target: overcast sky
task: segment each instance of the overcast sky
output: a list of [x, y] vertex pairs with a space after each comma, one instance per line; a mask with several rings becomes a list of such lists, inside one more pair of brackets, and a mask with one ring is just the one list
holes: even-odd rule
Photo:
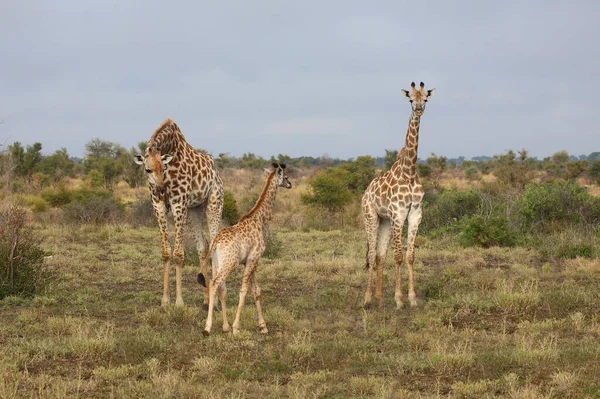
[[225, 151], [237, 157], [248, 151], [267, 157], [277, 153], [345, 158], [361, 155], [382, 156], [385, 149], [399, 149], [403, 144], [411, 108], [400, 92], [414, 81], [437, 89], [422, 118], [419, 157], [424, 159], [432, 152], [450, 157], [488, 155], [526, 148], [533, 156], [544, 157], [561, 150], [577, 155], [600, 150], [600, 2], [596, 1], [311, 1], [157, 1], [4, 0], [0, 6], [0, 103], [0, 143], [42, 143], [45, 154], [65, 146], [72, 156], [83, 156], [86, 143], [96, 137], [128, 147], [147, 140], [165, 117], [174, 118], [191, 144], [217, 154]]

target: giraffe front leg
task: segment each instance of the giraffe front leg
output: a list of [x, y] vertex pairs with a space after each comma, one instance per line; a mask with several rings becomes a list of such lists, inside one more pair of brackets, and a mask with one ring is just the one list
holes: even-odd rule
[[183, 235], [184, 226], [187, 217], [185, 208], [181, 206], [173, 207], [173, 214], [175, 221], [175, 228], [176, 230], [173, 256], [176, 267], [176, 306], [183, 306], [184, 304], [182, 293], [182, 271], [184, 258]]
[[[219, 231], [221, 225], [221, 221], [223, 204], [223, 185], [221, 179], [216, 175], [208, 201], [205, 212], [205, 217], [207, 221], [209, 237], [208, 247], [212, 246], [212, 243]], [[218, 255], [216, 250], [212, 255], [212, 263], [211, 275], [215, 276], [218, 269]], [[201, 266], [204, 268], [208, 268], [208, 259], [206, 259], [206, 263]], [[209, 284], [207, 284], [207, 288], [205, 288], [205, 299], [206, 297]], [[207, 283], [210, 282], [206, 273], [207, 279]]]
[[408, 295], [411, 307], [417, 307], [416, 295], [414, 289], [414, 276], [413, 272], [414, 254], [414, 249], [417, 232], [422, 218], [422, 207], [418, 204], [414, 206], [414, 203], [408, 218], [409, 227], [408, 230], [407, 257], [408, 281]]
[[158, 221], [161, 238], [162, 263], [163, 267], [163, 294], [161, 302], [161, 307], [168, 307], [170, 300], [170, 287], [169, 283], [170, 265], [171, 248], [169, 244], [167, 232], [167, 226], [166, 209], [164, 203], [153, 198], [153, 208]]
[[405, 214], [392, 221], [393, 248], [394, 252], [395, 274], [395, 293], [396, 309], [400, 309], [403, 307], [401, 283], [402, 279], [401, 274], [401, 266], [403, 262], [402, 234], [403, 224], [406, 214]]
[[233, 333], [234, 335], [239, 333], [241, 315], [245, 303], [245, 299], [247, 294], [249, 281], [252, 275], [253, 269], [253, 264], [258, 264], [258, 259], [254, 260], [249, 259], [246, 266], [242, 280], [239, 297], [239, 301], [233, 325]]

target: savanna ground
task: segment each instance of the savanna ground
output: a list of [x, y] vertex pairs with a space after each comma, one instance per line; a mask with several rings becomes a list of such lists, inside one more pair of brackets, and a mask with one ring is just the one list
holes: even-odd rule
[[[50, 215], [35, 221], [34, 230], [42, 239], [48, 279], [45, 289], [33, 298], [7, 297], [0, 302], [0, 397], [114, 397], [303, 398], [372, 397], [382, 398], [423, 397], [503, 397], [526, 398], [600, 397], [600, 263], [597, 258], [556, 259], [543, 257], [531, 247], [463, 248], [447, 237], [418, 236], [415, 267], [418, 308], [395, 311], [391, 247], [384, 272], [384, 306], [366, 311], [362, 308], [366, 279], [364, 233], [354, 225], [326, 232], [296, 226], [302, 212], [296, 201], [296, 194], [281, 192], [271, 230], [276, 237], [267, 256], [261, 261], [256, 277], [262, 288], [263, 311], [270, 333], [264, 337], [257, 331], [253, 298], [248, 294], [238, 337], [220, 332], [221, 314], [217, 312], [211, 337], [202, 337], [206, 313], [202, 306], [202, 290], [195, 280], [199, 263], [188, 242], [184, 273], [184, 307], [161, 308], [162, 276], [159, 233], [157, 227], [133, 227], [126, 223], [79, 225], [57, 223]], [[231, 321], [238, 301], [240, 269], [227, 279], [229, 316]], [[257, 172], [255, 182], [242, 184], [247, 179], [231, 174], [225, 180], [242, 192], [259, 192], [263, 180]]]

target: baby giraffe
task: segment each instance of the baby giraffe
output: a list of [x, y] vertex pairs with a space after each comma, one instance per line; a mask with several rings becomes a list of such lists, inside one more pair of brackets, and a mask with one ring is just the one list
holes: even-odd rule
[[[236, 225], [221, 230], [214, 239], [209, 250], [208, 257], [214, 253], [213, 260], [216, 264], [216, 274], [210, 285], [208, 311], [205, 328], [203, 332], [204, 336], [209, 336], [211, 331], [213, 314], [217, 290], [219, 290], [223, 319], [223, 332], [229, 332], [229, 324], [227, 320], [225, 279], [237, 265], [244, 263], [245, 267], [241, 286], [238, 306], [233, 326], [233, 333], [238, 334], [240, 325], [240, 319], [249, 285], [251, 284], [257, 311], [258, 325], [261, 334], [267, 334], [268, 330], [262, 315], [260, 303], [260, 288], [254, 278], [254, 274], [265, 248], [264, 234], [268, 222], [271, 218], [276, 195], [278, 187], [291, 188], [292, 186], [285, 171], [286, 164], [273, 163], [274, 171], [264, 169], [268, 174], [265, 186], [255, 205]], [[198, 281], [201, 285], [206, 286], [206, 281], [204, 276], [201, 272], [198, 276]]]

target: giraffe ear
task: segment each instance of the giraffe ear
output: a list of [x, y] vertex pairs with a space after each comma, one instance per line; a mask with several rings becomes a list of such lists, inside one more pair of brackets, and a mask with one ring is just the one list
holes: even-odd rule
[[436, 88], [435, 90], [435, 88], [433, 89], [427, 90], [427, 98], [430, 98], [434, 96]]
[[169, 154], [165, 154], [161, 156], [161, 160], [164, 165], [167, 165], [173, 158], [173, 156]]
[[286, 168], [286, 164], [285, 163], [281, 163], [278, 165], [282, 168], [280, 169], [285, 169]]
[[142, 155], [135, 155], [134, 158], [135, 163], [139, 165], [143, 165], [144, 164]]
[[263, 170], [266, 175], [270, 175], [272, 172], [271, 170], [267, 168], [263, 168]]
[[402, 89], [401, 91], [403, 92], [406, 98], [410, 98], [410, 93], [406, 90]]

